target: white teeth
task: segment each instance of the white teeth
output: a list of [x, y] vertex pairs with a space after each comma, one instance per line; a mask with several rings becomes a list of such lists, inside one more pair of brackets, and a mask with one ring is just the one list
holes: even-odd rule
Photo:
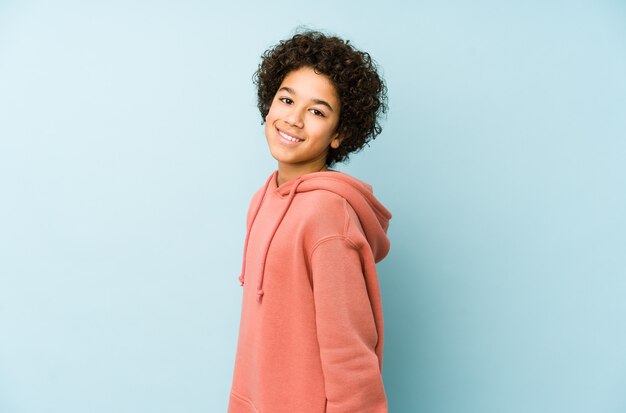
[[280, 131], [279, 130], [279, 134], [284, 138], [290, 141], [295, 142], [299, 142], [304, 140], [300, 139], [299, 139], [286, 134], [284, 132]]

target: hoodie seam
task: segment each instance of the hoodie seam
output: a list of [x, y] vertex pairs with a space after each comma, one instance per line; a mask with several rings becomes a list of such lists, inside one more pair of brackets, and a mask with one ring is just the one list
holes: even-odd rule
[[343, 199], [344, 215], [345, 219], [344, 232], [343, 231], [344, 236], [347, 236], [349, 230], [350, 220], [350, 213], [348, 207], [348, 203], [346, 199], [345, 198]]
[[353, 248], [358, 251], [359, 249], [355, 242], [345, 235], [341, 235], [333, 235], [327, 236], [321, 239], [315, 243], [310, 254], [309, 258], [309, 262], [312, 262], [313, 255], [314, 255], [318, 247], [325, 243], [332, 241], [337, 239], [345, 241], [347, 243]]
[[231, 390], [231, 395], [237, 399], [249, 405], [256, 413], [260, 413], [260, 412], [256, 407], [252, 401], [242, 395], [238, 393], [233, 390]]
[[322, 244], [329, 241], [337, 239], [341, 239], [348, 243], [351, 247], [358, 251], [359, 249], [357, 244], [348, 236], [349, 232], [350, 222], [350, 216], [347, 199], [343, 198], [344, 220], [343, 230], [343, 234], [338, 234], [328, 235], [323, 237], [313, 244], [309, 258], [309, 262], [312, 262], [313, 255], [318, 247]]

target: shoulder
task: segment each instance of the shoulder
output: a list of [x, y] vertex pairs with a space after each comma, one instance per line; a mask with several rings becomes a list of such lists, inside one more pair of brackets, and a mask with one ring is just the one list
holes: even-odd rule
[[265, 188], [259, 188], [252, 196], [250, 200], [249, 206], [251, 207], [259, 203], [261, 200], [264, 194], [265, 190]]
[[299, 194], [294, 201], [299, 212], [301, 218], [319, 226], [329, 226], [342, 228], [345, 223], [347, 211], [347, 203], [345, 199], [336, 193], [322, 189]]
[[362, 228], [357, 215], [345, 198], [331, 191], [321, 189], [298, 195], [294, 201], [298, 200], [295, 210], [297, 210], [297, 219], [299, 219], [307, 239], [307, 244], [313, 247], [326, 240], [334, 238], [344, 239], [351, 244], [360, 244], [363, 232]]
[[262, 187], [256, 191], [251, 198], [248, 206], [246, 222], [248, 227], [250, 226], [254, 214], [258, 209], [265, 193], [266, 187]]

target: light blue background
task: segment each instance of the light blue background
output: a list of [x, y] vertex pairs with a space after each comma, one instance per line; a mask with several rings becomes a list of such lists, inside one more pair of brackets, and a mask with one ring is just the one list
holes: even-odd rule
[[373, 55], [382, 68], [389, 86], [390, 110], [383, 134], [342, 169], [374, 185], [376, 195], [394, 214], [390, 230], [392, 252], [379, 266], [386, 321], [385, 380], [392, 413], [445, 413], [626, 413], [626, 3], [618, 1], [418, 2], [319, 1], [307, 2], [85, 1], [0, 1], [0, 413], [225, 412], [237, 339], [241, 291], [238, 281], [248, 199], [276, 166], [264, 143], [251, 77], [263, 51], [303, 24], [337, 33]]

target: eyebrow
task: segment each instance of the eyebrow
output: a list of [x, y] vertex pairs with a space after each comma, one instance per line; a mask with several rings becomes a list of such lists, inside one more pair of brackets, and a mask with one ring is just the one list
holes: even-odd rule
[[[322, 105], [327, 107], [331, 112], [334, 112], [334, 110], [330, 104], [326, 101], [321, 99], [313, 98], [312, 101], [316, 104]], [[285, 86], [284, 86], [279, 89], [279, 91], [286, 91], [291, 94], [293, 95], [297, 95], [297, 93], [292, 88]]]

